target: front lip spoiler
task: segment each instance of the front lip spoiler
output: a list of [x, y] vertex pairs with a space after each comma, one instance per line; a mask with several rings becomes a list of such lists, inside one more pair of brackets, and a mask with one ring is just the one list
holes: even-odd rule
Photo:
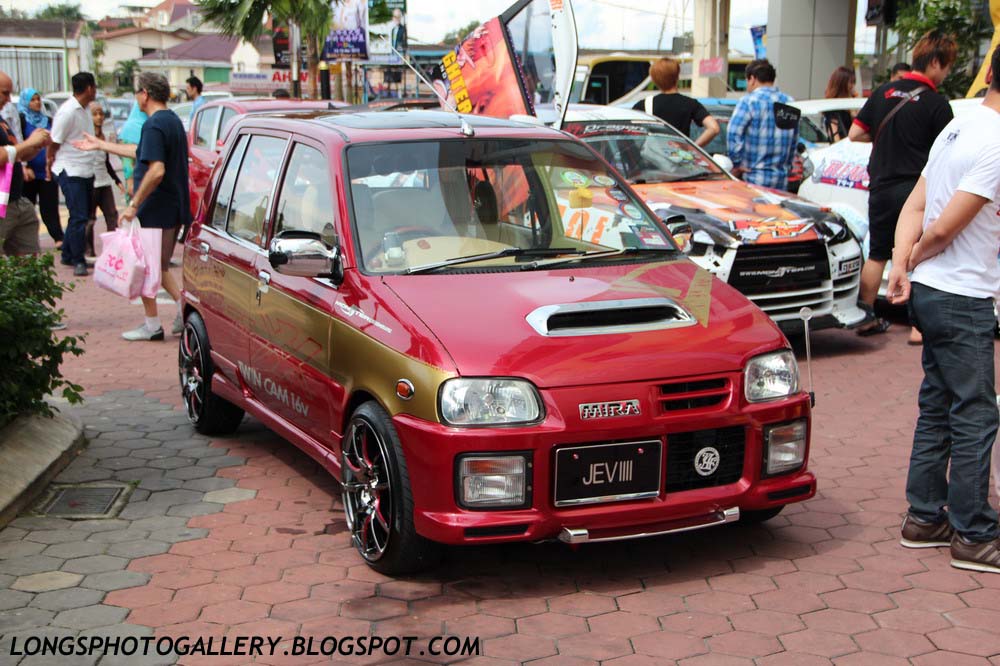
[[636, 532], [631, 532], [626, 528], [612, 528], [595, 530], [593, 535], [587, 528], [563, 528], [560, 533], [558, 539], [564, 543], [573, 544], [606, 542], [626, 540], [665, 535], [697, 530], [738, 521], [740, 517], [740, 511], [738, 506], [713, 512], [706, 521], [703, 516], [677, 521], [672, 521], [653, 526], [649, 526], [648, 531]]

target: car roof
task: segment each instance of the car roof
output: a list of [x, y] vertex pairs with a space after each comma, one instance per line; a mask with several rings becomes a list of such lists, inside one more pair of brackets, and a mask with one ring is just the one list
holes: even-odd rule
[[313, 110], [320, 109], [327, 110], [347, 106], [342, 102], [327, 100], [308, 100], [284, 98], [247, 98], [228, 97], [224, 98], [216, 98], [206, 102], [199, 108], [203, 109], [224, 106], [234, 107], [241, 113], [277, 112], [291, 110], [306, 109]]
[[[434, 110], [339, 112], [335, 110], [304, 110], [299, 112], [267, 113], [249, 115], [237, 121], [252, 126], [264, 120], [267, 128], [282, 129], [283, 124], [288, 123], [287, 130], [303, 132], [299, 125], [308, 124], [314, 135], [318, 127], [327, 127], [352, 141], [377, 141], [387, 139], [386, 131], [402, 131], [411, 132], [414, 139], [454, 138], [464, 123], [487, 136], [521, 136], [528, 135], [539, 138], [566, 138], [562, 133], [532, 124], [517, 121], [482, 116], [466, 115]], [[398, 133], [392, 140], [400, 140]]]
[[853, 98], [829, 98], [805, 100], [797, 100], [790, 103], [790, 105], [800, 109], [804, 115], [812, 115], [819, 114], [824, 112], [842, 110], [858, 110], [863, 107], [868, 98], [860, 97]]
[[[643, 112], [627, 108], [609, 105], [577, 104], [570, 104], [567, 110], [564, 122], [624, 121], [632, 121], [636, 120], [649, 121], [651, 117]], [[554, 106], [550, 104], [536, 105], [536, 112], [538, 119], [547, 124], [554, 123], [557, 115]]]

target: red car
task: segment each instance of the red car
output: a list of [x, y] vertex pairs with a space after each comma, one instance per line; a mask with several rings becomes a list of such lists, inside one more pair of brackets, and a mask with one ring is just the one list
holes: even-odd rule
[[334, 102], [326, 100], [308, 100], [261, 98], [241, 98], [233, 97], [205, 103], [193, 114], [188, 124], [189, 186], [192, 216], [197, 215], [197, 209], [228, 132], [236, 118], [249, 113], [260, 113], [296, 110], [324, 110], [346, 106], [345, 102]]
[[[787, 341], [772, 321], [742, 295], [687, 259], [639, 196], [589, 147], [556, 130], [494, 119], [418, 110], [409, 112], [248, 115], [235, 123], [184, 249], [184, 328], [179, 351], [180, 383], [189, 418], [200, 433], [232, 432], [246, 411], [310, 455], [342, 483], [344, 507], [353, 544], [371, 567], [392, 575], [432, 564], [442, 545], [559, 539], [574, 544], [680, 532], [744, 519], [763, 520], [815, 493], [815, 478], [807, 468], [811, 409]], [[584, 240], [566, 231], [576, 210], [597, 206], [609, 217], [604, 234]]]

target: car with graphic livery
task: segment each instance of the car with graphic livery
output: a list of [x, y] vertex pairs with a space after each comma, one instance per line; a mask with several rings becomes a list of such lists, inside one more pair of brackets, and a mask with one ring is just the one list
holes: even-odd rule
[[[861, 245], [844, 220], [829, 209], [782, 191], [757, 186], [734, 178], [682, 132], [647, 114], [619, 107], [569, 106], [562, 128], [594, 149], [621, 173], [656, 214], [667, 223], [674, 237], [691, 260], [742, 292], [788, 332], [801, 331], [800, 309], [806, 305], [814, 311], [814, 328], [857, 326], [866, 316], [857, 306], [862, 260]], [[603, 216], [583, 209], [576, 213], [583, 238], [591, 238], [603, 228]], [[539, 119], [548, 120], [551, 109], [539, 109]]]
[[[231, 127], [183, 251], [183, 331], [179, 346], [179, 383], [188, 416], [198, 433], [232, 433], [247, 412], [309, 455], [340, 482], [349, 538], [367, 564], [388, 575], [432, 566], [443, 545], [558, 540], [572, 544], [629, 539], [773, 517], [786, 505], [813, 497], [817, 481], [809, 469], [810, 397], [800, 386], [795, 356], [777, 325], [741, 294], [686, 257], [633, 187], [584, 143], [553, 129], [506, 120], [430, 111], [346, 113], [312, 112], [243, 115]], [[604, 219], [602, 232], [577, 233], [583, 212]]]

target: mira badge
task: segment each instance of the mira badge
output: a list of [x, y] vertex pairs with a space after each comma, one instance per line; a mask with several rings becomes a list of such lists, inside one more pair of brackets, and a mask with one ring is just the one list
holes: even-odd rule
[[581, 420], [588, 420], [632, 416], [636, 416], [641, 414], [640, 404], [638, 400], [633, 399], [631, 400], [626, 400], [596, 403], [584, 403], [579, 405], [580, 415]]

